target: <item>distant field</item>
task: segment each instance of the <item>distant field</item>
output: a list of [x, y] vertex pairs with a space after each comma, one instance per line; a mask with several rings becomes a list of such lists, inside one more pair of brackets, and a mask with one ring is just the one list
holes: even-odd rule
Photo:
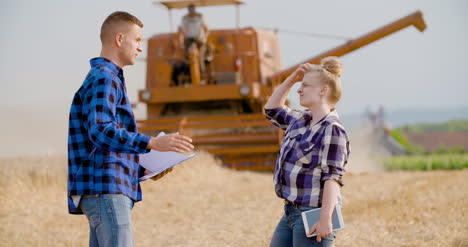
[[384, 165], [386, 170], [420, 170], [424, 171], [431, 170], [454, 170], [468, 168], [468, 154], [430, 154], [428, 155], [419, 155], [397, 156], [391, 157], [385, 160]]
[[[282, 202], [273, 194], [272, 173], [238, 172], [221, 168], [211, 156], [203, 154], [178, 167], [170, 174], [159, 182], [148, 181], [143, 183], [144, 201], [136, 204], [133, 213], [135, 240], [136, 246], [250, 246], [255, 247], [268, 246], [273, 231], [282, 213]], [[347, 227], [337, 234], [336, 246], [468, 246], [468, 169], [448, 171], [408, 171], [347, 174], [344, 181], [344, 218]], [[84, 216], [72, 216], [67, 213], [66, 198], [66, 157], [21, 157], [0, 160], [0, 246], [87, 246], [88, 236], [87, 221]]]

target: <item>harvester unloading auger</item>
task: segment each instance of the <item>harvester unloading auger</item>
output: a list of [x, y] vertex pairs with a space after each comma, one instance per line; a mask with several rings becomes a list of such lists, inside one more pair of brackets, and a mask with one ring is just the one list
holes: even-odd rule
[[[154, 35], [148, 41], [146, 89], [139, 91], [139, 100], [147, 104], [147, 120], [138, 121], [140, 131], [154, 135], [161, 131], [169, 132], [180, 131], [192, 137], [195, 146], [219, 157], [227, 167], [236, 169], [273, 170], [282, 135], [264, 116], [263, 107], [276, 86], [282, 82], [299, 64], [281, 70], [278, 38], [274, 32], [249, 27], [240, 29], [237, 19], [237, 29], [210, 30], [208, 42], [214, 52], [213, 59], [209, 65], [210, 72], [213, 76], [211, 84], [204, 82], [200, 75], [196, 49], [190, 49], [187, 64], [191, 72], [182, 85], [174, 85], [174, 67], [184, 59], [184, 50], [177, 42], [178, 37], [175, 32]], [[322, 57], [344, 55], [407, 27], [413, 26], [422, 32], [427, 27], [420, 10], [409, 15], [305, 61], [301, 63], [318, 63]], [[169, 10], [186, 8], [190, 3], [196, 6], [233, 5], [237, 7], [244, 2], [233, 0], [176, 0], [159, 2]]]

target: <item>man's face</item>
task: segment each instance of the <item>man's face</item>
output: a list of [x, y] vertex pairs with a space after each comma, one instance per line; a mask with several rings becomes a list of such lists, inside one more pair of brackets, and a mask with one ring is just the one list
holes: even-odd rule
[[122, 67], [128, 65], [133, 65], [135, 62], [135, 60], [139, 53], [142, 52], [141, 41], [142, 43], [142, 28], [135, 24], [129, 24], [130, 26], [125, 34], [124, 33], [120, 49], [119, 56], [122, 63]]
[[188, 10], [189, 14], [194, 14], [195, 12], [195, 6], [191, 5], [189, 7], [188, 5]]

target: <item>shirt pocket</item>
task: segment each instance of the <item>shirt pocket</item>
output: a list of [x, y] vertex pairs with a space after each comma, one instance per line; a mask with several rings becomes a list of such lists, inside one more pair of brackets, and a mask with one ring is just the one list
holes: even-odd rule
[[295, 150], [296, 152], [296, 165], [302, 166], [302, 167], [311, 169], [315, 167], [319, 164], [321, 151], [321, 143], [322, 135], [318, 135], [320, 136], [314, 136], [314, 143], [307, 139], [305, 140], [300, 140]]
[[296, 150], [297, 154], [297, 157], [296, 164], [305, 168], [310, 168], [310, 169], [314, 168], [318, 165], [320, 158], [320, 145], [307, 143], [309, 144], [308, 145], [301, 148], [301, 143], [299, 146], [298, 150]]

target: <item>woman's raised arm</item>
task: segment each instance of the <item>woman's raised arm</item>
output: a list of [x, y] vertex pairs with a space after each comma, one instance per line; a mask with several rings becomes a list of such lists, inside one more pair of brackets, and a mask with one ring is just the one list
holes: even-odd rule
[[284, 105], [287, 96], [291, 88], [297, 81], [302, 80], [304, 73], [307, 69], [307, 65], [303, 64], [302, 64], [282, 83], [276, 88], [266, 104], [265, 104], [264, 108], [267, 109], [272, 109], [277, 108], [283, 105]]

